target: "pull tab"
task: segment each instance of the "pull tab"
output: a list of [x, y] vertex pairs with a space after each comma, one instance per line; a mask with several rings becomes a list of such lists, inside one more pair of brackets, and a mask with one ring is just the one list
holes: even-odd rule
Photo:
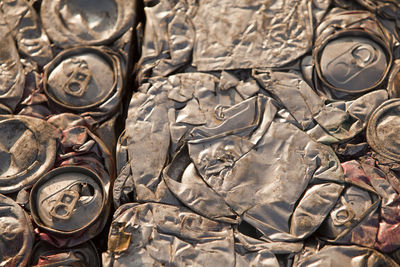
[[218, 105], [217, 107], [216, 105], [215, 111], [215, 115], [216, 119], [221, 121], [225, 120], [225, 110], [229, 108], [228, 106]]
[[116, 253], [120, 253], [127, 250], [129, 247], [132, 235], [131, 233], [128, 233], [124, 231], [125, 225], [127, 224], [120, 222], [114, 222], [112, 225], [110, 233], [108, 242], [108, 246], [109, 250]]
[[336, 209], [331, 212], [331, 217], [334, 225], [336, 226], [340, 226], [344, 225], [352, 220], [355, 216], [354, 212], [351, 208], [350, 206], [345, 199], [345, 198], [342, 197], [341, 200], [342, 204], [344, 205], [337, 209]]
[[68, 78], [63, 87], [63, 91], [67, 94], [77, 97], [81, 97], [88, 89], [88, 85], [92, 77], [90, 70], [86, 61], [79, 59], [71, 59], [71, 62], [65, 64], [72, 64], [72, 72], [65, 71], [71, 67], [63, 66], [64, 70], [67, 74]]
[[66, 220], [70, 219], [74, 212], [74, 209], [80, 197], [80, 194], [82, 189], [82, 185], [78, 184], [73, 186], [69, 189], [66, 190], [61, 193], [58, 199], [51, 210], [50, 211], [50, 215], [54, 218], [61, 220]]

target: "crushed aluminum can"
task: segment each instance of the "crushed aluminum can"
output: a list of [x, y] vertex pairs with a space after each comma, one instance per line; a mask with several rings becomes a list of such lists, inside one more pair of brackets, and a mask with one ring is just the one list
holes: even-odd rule
[[[162, 176], [170, 191], [183, 203], [200, 214], [211, 219], [234, 223], [236, 214], [263, 234], [265, 238], [275, 241], [298, 241], [304, 239], [315, 231], [328, 213], [343, 189], [343, 178], [338, 159], [330, 148], [314, 141], [306, 134], [280, 116], [277, 108], [271, 98], [261, 95], [257, 95], [223, 110], [224, 117], [219, 124], [211, 126], [199, 125], [193, 128], [184, 142], [188, 147], [181, 150], [170, 165], [165, 168]], [[288, 153], [288, 151], [303, 151], [300, 153]], [[291, 188], [290, 184], [299, 185]], [[317, 206], [315, 200], [320, 199]]]
[[18, 44], [18, 48], [21, 53], [22, 54], [31, 58], [41, 66], [43, 66], [51, 60], [52, 56], [52, 52], [49, 39], [48, 38], [41, 26], [40, 19], [33, 7], [25, 0], [8, 0], [6, 1], [1, 1], [0, 8], [9, 27], [12, 31]]
[[386, 81], [392, 62], [393, 38], [388, 30], [383, 27], [372, 13], [365, 11], [349, 11], [338, 9], [333, 9], [325, 18], [317, 28], [315, 44], [313, 51], [313, 55], [316, 75], [315, 86], [321, 94], [328, 98], [339, 99], [352, 99], [374, 89], [378, 88]]
[[258, 81], [262, 88], [271, 94], [275, 100], [285, 107], [290, 114], [297, 123], [297, 127], [307, 132], [313, 138], [319, 142], [326, 144], [334, 144], [349, 140], [355, 137], [365, 129], [368, 119], [373, 111], [382, 103], [388, 99], [388, 93], [384, 90], [376, 90], [365, 94], [353, 100], [343, 101], [333, 101], [330, 103], [325, 103], [309, 85], [304, 80], [298, 72], [293, 71], [289, 73], [285, 72], [269, 70], [254, 70], [252, 75]]
[[400, 99], [391, 99], [381, 104], [374, 112], [371, 116], [368, 122], [367, 130], [366, 135], [368, 143], [374, 151], [385, 157], [396, 161], [400, 161], [400, 145], [398, 141], [398, 133], [400, 129]]
[[[274, 0], [267, 3], [261, 0], [248, 1], [242, 0], [233, 2], [229, 0], [219, 1], [215, 0], [206, 2], [188, 1], [181, 0], [173, 2], [164, 0], [154, 2], [145, 0], [146, 26], [140, 63], [139, 80], [143, 80], [149, 77], [167, 76], [183, 66], [192, 64], [199, 71], [229, 70], [250, 68], [281, 67], [298, 59], [311, 49], [313, 36], [314, 23], [318, 24], [329, 7], [330, 1], [326, 0], [314, 1], [297, 0], [283, 1]], [[291, 41], [287, 42], [288, 37]]]
[[87, 168], [76, 166], [65, 166], [54, 169], [41, 178], [32, 188], [30, 196], [30, 206], [33, 219], [36, 224], [42, 231], [41, 238], [49, 242], [58, 247], [70, 247], [78, 245], [87, 241], [101, 232], [105, 225], [109, 211], [108, 197], [103, 183], [99, 176]]
[[40, 119], [16, 115], [0, 115], [0, 157], [1, 161], [0, 168], [0, 193], [11, 193], [16, 192], [23, 188], [34, 184], [44, 174], [53, 167], [56, 158], [58, 133], [57, 129], [45, 121]]
[[56, 45], [64, 48], [76, 45], [97, 45], [110, 44], [125, 33], [134, 25], [135, 15], [136, 1], [130, 0], [101, 0], [94, 2], [87, 1], [85, 2], [79, 1], [43, 0], [41, 4], [41, 16], [42, 22], [47, 34]]
[[303, 242], [272, 242], [260, 239], [260, 235], [258, 235], [256, 229], [254, 229], [243, 220], [238, 226], [234, 228], [235, 246], [235, 266], [291, 266], [290, 261], [294, 254], [302, 252], [303, 247]]
[[235, 266], [234, 237], [232, 227], [228, 224], [213, 221], [203, 217], [183, 207], [153, 203], [141, 204], [134, 203], [123, 205], [115, 212], [108, 239], [108, 250], [103, 255], [103, 266], [153, 266], [162, 265], [189, 266]]
[[366, 156], [358, 161], [354, 160], [342, 163], [345, 179], [347, 185], [346, 189], [315, 236], [329, 243], [345, 245], [351, 245], [353, 244], [371, 248], [387, 253], [391, 253], [399, 249], [399, 244], [400, 236], [399, 232], [400, 218], [400, 196], [398, 192], [389, 177], [379, 167], [374, 159]]
[[34, 236], [33, 229], [29, 217], [19, 205], [11, 199], [5, 196], [0, 194], [0, 265], [5, 267], [18, 266], [26, 266], [34, 243]]
[[133, 95], [129, 108], [125, 133], [120, 141], [126, 143], [126, 150], [120, 146], [122, 152], [117, 152], [118, 164], [120, 172], [114, 186], [114, 203], [117, 207], [121, 204], [135, 200], [141, 202], [150, 201], [171, 204], [179, 204], [175, 197], [170, 193], [164, 182], [160, 177], [163, 169], [168, 162], [168, 158], [172, 158], [189, 134], [191, 129], [199, 125], [205, 125], [214, 126], [222, 123], [225, 109], [238, 103], [258, 93], [260, 89], [255, 80], [248, 75], [244, 80], [232, 73], [226, 73], [222, 72], [221, 77], [203, 73], [183, 73], [164, 78], [159, 77], [140, 87], [139, 92]]
[[43, 241], [39, 241], [34, 247], [30, 259], [30, 266], [52, 267], [63, 266], [85, 267], [86, 266], [101, 267], [101, 260], [94, 245], [91, 241], [82, 244], [71, 248], [63, 249], [57, 248]]
[[43, 85], [45, 93], [49, 100], [59, 108], [81, 114], [83, 116], [90, 115], [95, 118], [97, 117], [104, 118], [114, 113], [118, 110], [122, 95], [124, 69], [118, 55], [109, 49], [93, 47], [78, 47], [65, 50], [56, 56], [45, 68]]
[[385, 266], [390, 267], [398, 267], [397, 263], [390, 257], [375, 250], [368, 248], [356, 246], [341, 246], [327, 245], [313, 252], [301, 254], [296, 257], [292, 266], [295, 267], [318, 266], [337, 266], [360, 267], [368, 266], [373, 267]]
[[46, 120], [56, 127], [61, 132], [60, 137], [60, 145], [57, 154], [56, 167], [72, 165], [87, 167], [91, 169], [100, 176], [105, 187], [107, 195], [108, 194], [111, 181], [115, 179], [115, 169], [113, 157], [111, 153], [107, 148], [103, 141], [93, 133], [90, 127], [91, 121], [78, 115], [69, 113], [64, 113], [51, 116]]
[[396, 0], [383, 0], [385, 1], [379, 0], [357, 0], [355, 1], [372, 12], [376, 13], [379, 16], [386, 19], [395, 20], [398, 24], [398, 18], [400, 14], [400, 5], [398, 1]]
[[355, 226], [367, 217], [373, 217], [368, 221], [371, 229], [373, 225], [375, 229], [374, 231], [366, 231], [363, 233], [368, 234], [368, 237], [364, 236], [364, 239], [362, 245], [373, 247], [376, 238], [378, 222], [376, 213], [378, 206], [374, 201], [377, 201], [377, 197], [373, 200], [370, 194], [374, 193], [355, 186], [350, 186], [346, 188], [327, 218], [321, 226], [318, 232], [319, 236], [332, 240], [336, 243], [346, 243], [343, 237], [351, 231], [353, 231], [352, 239], [356, 239], [356, 234], [358, 231], [354, 230]]
[[0, 37], [1, 35], [0, 44], [0, 114], [12, 114], [17, 105], [21, 99], [23, 94], [25, 82], [25, 77], [23, 67], [20, 61], [20, 58], [10, 30], [4, 19], [3, 15], [0, 12]]

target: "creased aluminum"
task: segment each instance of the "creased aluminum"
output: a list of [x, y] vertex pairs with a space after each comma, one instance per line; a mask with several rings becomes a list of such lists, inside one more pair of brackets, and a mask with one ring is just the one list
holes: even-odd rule
[[314, 23], [319, 23], [329, 6], [330, 1], [271, 1], [267, 3], [262, 1], [204, 1], [200, 2], [192, 1], [174, 1], [163, 0], [159, 1], [145, 1], [145, 10], [147, 19], [143, 44], [143, 53], [140, 61], [141, 69], [139, 75], [139, 81], [147, 77], [166, 76], [186, 64], [192, 64], [201, 71], [224, 70], [263, 67], [279, 67], [297, 59], [311, 49]]
[[51, 40], [61, 47], [70, 47], [76, 45], [100, 45], [112, 43], [116, 39], [122, 36], [129, 28], [133, 26], [135, 19], [135, 13], [136, 1], [129, 0], [129, 1], [122, 0], [110, 1], [103, 0], [94, 2], [90, 2], [53, 0], [44, 0], [41, 4], [41, 18], [45, 29]]
[[96, 248], [92, 242], [88, 242], [78, 246], [66, 249], [61, 249], [54, 247], [47, 243], [40, 240], [34, 247], [29, 261], [31, 266], [82, 266], [82, 267], [86, 266], [101, 267], [101, 259], [97, 253]]
[[222, 73], [219, 79], [213, 75], [200, 73], [187, 73], [152, 80], [150, 84], [145, 84], [139, 88], [140, 92], [133, 95], [130, 105], [126, 122], [126, 131], [123, 138], [126, 148], [119, 158], [124, 158], [129, 162], [123, 163], [118, 163], [120, 174], [114, 185], [114, 202], [118, 205], [120, 196], [125, 197], [129, 192], [133, 192], [135, 201], [153, 201], [171, 203], [175, 199], [169, 192], [160, 176], [168, 158], [172, 157], [187, 137], [191, 129], [199, 125], [217, 125], [222, 123], [225, 110], [257, 93], [260, 89], [255, 80], [250, 77], [244, 78], [237, 77], [233, 74]]
[[388, 256], [382, 254], [375, 250], [367, 248], [355, 246], [331, 246], [327, 245], [320, 249], [314, 253], [310, 254], [306, 254], [298, 257], [295, 261], [293, 265], [297, 267], [304, 266], [345, 266], [358, 267], [369, 266], [373, 267], [384, 266], [393, 267], [398, 266], [395, 261]]
[[399, 225], [399, 195], [392, 183], [391, 179], [377, 166], [374, 159], [366, 157], [359, 162], [354, 160], [342, 163], [346, 182], [349, 184], [321, 228], [318, 235], [327, 241], [342, 244], [356, 244], [376, 249], [388, 253], [395, 251], [399, 248], [399, 235], [397, 229]]
[[[342, 190], [342, 186], [336, 183], [342, 182], [342, 174], [336, 157], [331, 149], [317, 143], [299, 129], [276, 116], [277, 109], [271, 100], [263, 96], [258, 96], [249, 99], [232, 107], [222, 123], [215, 127], [198, 126], [192, 131], [188, 146], [189, 156], [202, 180], [225, 201], [230, 208], [269, 239], [276, 241], [293, 241], [301, 239], [312, 233], [322, 221], [331, 204]], [[317, 188], [321, 186], [325, 189], [310, 188], [307, 192], [313, 196], [302, 195], [311, 181], [316, 184], [326, 181], [325, 185], [316, 185]], [[308, 203], [307, 197], [311, 199], [320, 199], [318, 209]], [[315, 208], [316, 216], [306, 210]], [[294, 189], [291, 185], [298, 184]], [[163, 176], [167, 181], [168, 175]]]
[[255, 70], [253, 75], [266, 91], [270, 92], [272, 96], [284, 106], [298, 123], [299, 128], [305, 131], [316, 140], [322, 143], [331, 144], [349, 140], [354, 137], [366, 128], [369, 117], [376, 108], [388, 98], [388, 93], [384, 90], [377, 90], [363, 95], [351, 101], [336, 101], [326, 104], [323, 101], [316, 93], [303, 79], [300, 74], [294, 72], [290, 73], [286, 72]]
[[0, 266], [10, 267], [13, 266], [26, 266], [33, 246], [34, 238], [33, 229], [29, 217], [19, 205], [11, 199], [5, 196], [0, 194]]
[[12, 114], [18, 103], [21, 99], [23, 94], [25, 82], [24, 72], [16, 46], [14, 42], [12, 34], [6, 22], [2, 13], [0, 13], [0, 34], [2, 37], [0, 40], [0, 114]]
[[235, 266], [235, 259], [233, 230], [228, 224], [215, 222], [194, 213], [185, 208], [161, 204], [150, 203], [146, 204], [125, 204], [116, 211], [110, 230], [108, 242], [108, 251], [103, 254], [103, 266], [143, 266], [166, 265], [185, 266], [189, 265], [196, 266], [207, 266], [216, 265]]
[[41, 26], [40, 18], [32, 6], [25, 0], [12, 0], [10, 1], [2, 1], [0, 4], [0, 8], [4, 15], [4, 17], [17, 42], [19, 51], [24, 55], [32, 59], [42, 67], [52, 59], [52, 52], [49, 39], [48, 38]]

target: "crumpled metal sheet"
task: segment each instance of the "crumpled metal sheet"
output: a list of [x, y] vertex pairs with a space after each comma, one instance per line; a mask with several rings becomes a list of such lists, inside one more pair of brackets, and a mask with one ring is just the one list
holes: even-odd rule
[[102, 45], [111, 43], [120, 37], [132, 27], [136, 19], [136, 1], [130, 0], [103, 1], [91, 2], [70, 1], [66, 2], [61, 1], [43, 0], [41, 4], [41, 18], [44, 27], [47, 33], [54, 43], [63, 48], [70, 47], [76, 45]]
[[[263, 96], [258, 96], [249, 99], [232, 107], [233, 112], [217, 127], [200, 126], [193, 129], [188, 144], [189, 155], [203, 181], [225, 201], [231, 209], [256, 228], [270, 240], [279, 241], [293, 241], [304, 238], [317, 228], [329, 210], [330, 201], [335, 200], [341, 191], [342, 186], [331, 182], [342, 183], [342, 175], [338, 160], [331, 149], [314, 141], [307, 135], [294, 126], [275, 116], [277, 111], [271, 100]], [[316, 194], [311, 199], [320, 199], [318, 209], [307, 204], [307, 195], [302, 195], [311, 181], [317, 184], [324, 181], [328, 182], [324, 190], [315, 190]], [[315, 209], [312, 214], [319, 214], [309, 219], [306, 209]], [[304, 202], [297, 202], [303, 197]], [[298, 216], [299, 221], [293, 221]], [[297, 153], [288, 153], [293, 150]], [[295, 188], [290, 185], [297, 184]], [[328, 205], [325, 209], [320, 207]]]
[[318, 24], [330, 5], [330, 0], [318, 1], [254, 1], [250, 2], [243, 0], [234, 2], [230, 1], [174, 1], [162, 0], [160, 1], [145, 1], [146, 25], [142, 50], [143, 52], [140, 62], [141, 68], [139, 75], [139, 80], [156, 76], [167, 76], [183, 65], [191, 63], [201, 71], [224, 70], [263, 67], [279, 67], [297, 59], [311, 49], [314, 24]]
[[49, 62], [53, 57], [49, 39], [48, 38], [41, 26], [40, 18], [30, 3], [25, 0], [13, 0], [11, 1], [2, 1], [0, 4], [0, 8], [4, 15], [5, 20], [14, 35], [17, 42], [19, 51], [24, 55], [29, 57], [41, 66], [43, 66]]
[[392, 267], [398, 266], [396, 262], [388, 256], [384, 255], [373, 249], [355, 246], [334, 246], [328, 245], [320, 249], [314, 253], [310, 254], [300, 255], [295, 261], [293, 265], [294, 267], [307, 266], [347, 266], [355, 267], [372, 266], [370, 267], [385, 266]]
[[294, 72], [290, 73], [286, 72], [256, 70], [253, 74], [265, 90], [266, 90], [287, 109], [299, 125], [300, 129], [304, 130], [317, 141], [327, 144], [332, 144], [350, 140], [366, 128], [367, 123], [370, 116], [375, 109], [388, 98], [388, 93], [384, 90], [378, 90], [370, 92], [350, 101], [335, 101], [326, 105], [323, 101], [316, 93], [303, 79], [300, 74]]
[[167, 78], [157, 78], [139, 88], [140, 92], [133, 95], [130, 105], [126, 122], [126, 131], [124, 135], [125, 152], [118, 153], [117, 158], [124, 158], [127, 162], [117, 163], [121, 172], [115, 183], [114, 190], [114, 202], [117, 206], [121, 204], [119, 198], [129, 199], [128, 192], [135, 192], [132, 201], [153, 201], [169, 203], [175, 199], [169, 192], [160, 176], [167, 160], [173, 156], [187, 137], [192, 128], [199, 125], [217, 125], [222, 122], [225, 111], [229, 107], [246, 99], [257, 93], [260, 89], [255, 80], [249, 76], [244, 78], [236, 77], [234, 73], [223, 74], [218, 78], [210, 74], [196, 73], [185, 73], [171, 76]]
[[232, 229], [230, 225], [213, 221], [196, 214], [182, 207], [152, 203], [146, 204], [126, 204], [120, 207], [116, 212], [110, 229], [107, 253], [103, 253], [103, 266], [152, 266], [156, 265], [193, 266], [210, 266], [214, 265], [225, 266], [235, 266], [234, 238]]
[[2, 37], [0, 40], [0, 110], [1, 114], [12, 114], [17, 105], [21, 99], [23, 94], [25, 82], [24, 72], [16, 46], [13, 39], [12, 34], [6, 22], [2, 13], [0, 13], [0, 34]]
[[86, 266], [101, 267], [101, 261], [99, 256], [93, 243], [89, 241], [89, 242], [83, 244], [72, 248], [62, 249], [56, 248], [45, 242], [40, 241], [34, 246], [29, 262], [29, 266], [47, 266], [49, 265], [54, 266], [58, 265], [59, 266], [65, 265], [77, 267]]
[[25, 266], [28, 262], [31, 251], [33, 246], [34, 240], [33, 228], [30, 219], [23, 209], [15, 202], [10, 198], [0, 194], [0, 266]]
[[[178, 199], [203, 216], [222, 221], [233, 223], [241, 216], [270, 239], [277, 241], [290, 241], [302, 239], [316, 230], [342, 191], [342, 175], [338, 160], [331, 149], [314, 141], [306, 134], [280, 116], [275, 101], [261, 94], [244, 98], [232, 98], [224, 100], [222, 86], [226, 84], [223, 80], [234, 81], [221, 75], [218, 86], [218, 79], [211, 75], [196, 73], [173, 75], [167, 79], [158, 78], [152, 87], [143, 85], [142, 89], [148, 93], [138, 93], [133, 96], [127, 120], [127, 126], [124, 138], [124, 158], [130, 162], [130, 166], [119, 163], [120, 173], [114, 187], [115, 196], [129, 199], [128, 194], [133, 191], [134, 198], [130, 201], [151, 201], [170, 203], [171, 199], [170, 189]], [[187, 144], [188, 149], [182, 148], [168, 167], [164, 169], [168, 157], [173, 155], [182, 144]], [[318, 209], [309, 203], [318, 199], [319, 203]], [[236, 94], [238, 90], [233, 86], [229, 90]], [[314, 184], [322, 184], [308, 188], [310, 181]], [[119, 199], [113, 199], [116, 204], [122, 204]], [[298, 184], [296, 188], [291, 187], [292, 182]], [[163, 179], [159, 178], [164, 168]], [[310, 215], [310, 209], [317, 213]], [[292, 212], [296, 213], [291, 222]], [[298, 151], [294, 155], [288, 151]], [[243, 190], [244, 186], [253, 190]], [[281, 177], [277, 181], [274, 177]], [[253, 90], [253, 94], [259, 90]]]
[[330, 214], [327, 221], [323, 224], [317, 235], [321, 238], [329, 242], [348, 245], [355, 244], [376, 249], [388, 253], [392, 252], [399, 249], [399, 235], [396, 230], [399, 225], [399, 195], [396, 187], [393, 186], [390, 178], [376, 165], [376, 161], [372, 158], [365, 157], [359, 162], [354, 160], [342, 163], [345, 179], [348, 184], [345, 191]]

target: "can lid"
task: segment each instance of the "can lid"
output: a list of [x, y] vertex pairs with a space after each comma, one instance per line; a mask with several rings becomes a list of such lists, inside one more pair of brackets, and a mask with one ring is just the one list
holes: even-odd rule
[[373, 89], [382, 83], [389, 71], [391, 63], [391, 55], [390, 50], [384, 42], [377, 37], [364, 31], [356, 30], [349, 30], [334, 34], [325, 40], [321, 46], [317, 46], [316, 51], [317, 73], [322, 82], [328, 87], [338, 91], [350, 93], [359, 93], [368, 91]]
[[34, 186], [31, 191], [30, 200], [32, 215], [36, 223], [40, 226], [48, 230], [68, 234], [83, 230], [98, 220], [105, 206], [106, 198], [104, 194], [104, 187], [99, 177], [93, 172], [87, 168], [76, 166], [67, 166], [54, 169], [39, 180]]
[[45, 70], [44, 86], [44, 90], [47, 96], [54, 102], [69, 109], [76, 110], [83, 110], [97, 106], [106, 101], [121, 84], [120, 72], [118, 59], [98, 48], [92, 47], [80, 47], [63, 51], [49, 63]]
[[131, 27], [134, 23], [135, 5], [136, 1], [132, 0], [98, 0], [94, 1], [88, 0], [43, 0], [41, 6], [41, 15], [43, 26], [51, 39], [59, 46], [64, 47], [78, 44], [85, 45], [96, 45], [110, 43], [119, 37]]
[[68, 263], [81, 264], [78, 266], [90, 266], [97, 267], [101, 266], [100, 259], [94, 244], [90, 241], [74, 247], [68, 248], [57, 248], [43, 241], [39, 241], [34, 247], [31, 255], [30, 260], [29, 266], [45, 266], [43, 265], [59, 266], [64, 263]]
[[0, 194], [0, 266], [25, 266], [29, 258], [30, 252], [31, 252], [34, 240], [33, 229], [31, 224], [26, 214], [20, 206], [10, 198]]
[[325, 220], [321, 226], [319, 233], [320, 235], [328, 238], [333, 239], [337, 238], [342, 232], [353, 227], [354, 224], [360, 221], [365, 213], [370, 209], [373, 204], [371, 197], [368, 191], [362, 189], [355, 186], [350, 186], [345, 189], [342, 196], [338, 200], [335, 206], [331, 211], [329, 215]]
[[48, 170], [52, 167], [56, 156], [56, 143], [55, 128], [48, 123], [40, 119], [21, 116], [4, 115], [0, 117], [0, 193], [7, 193], [15, 192], [26, 186], [33, 184], [38, 179]]
[[368, 122], [366, 134], [368, 144], [372, 147], [373, 150], [385, 157], [396, 161], [400, 161], [400, 142], [398, 137], [400, 133], [400, 99], [390, 99], [381, 104], [373, 113], [370, 118]]

